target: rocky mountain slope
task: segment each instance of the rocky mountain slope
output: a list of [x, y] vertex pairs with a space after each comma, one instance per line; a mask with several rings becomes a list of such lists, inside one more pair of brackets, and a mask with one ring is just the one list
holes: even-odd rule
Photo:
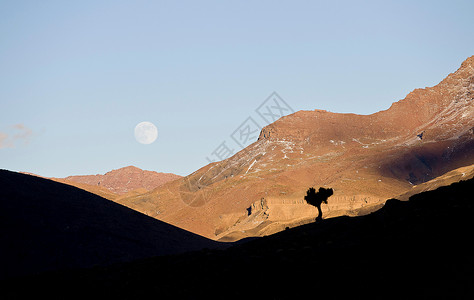
[[[106, 174], [69, 176], [65, 178], [54, 179], [65, 183], [76, 184], [82, 185], [95, 186], [109, 190], [112, 193], [118, 195], [123, 195], [136, 190], [143, 192], [149, 191], [168, 182], [181, 178], [182, 176], [170, 173], [165, 173], [143, 170], [133, 166], [129, 166], [107, 172]], [[83, 188], [87, 188], [87, 186], [82, 186]]]
[[303, 197], [308, 187], [332, 187], [335, 193], [323, 207], [324, 217], [366, 213], [380, 206], [387, 199], [411, 190], [412, 186], [428, 181], [454, 169], [474, 163], [474, 56], [465, 60], [457, 71], [449, 75], [436, 86], [415, 90], [386, 110], [369, 115], [341, 114], [318, 110], [312, 111], [300, 111], [284, 117], [263, 128], [257, 141], [228, 159], [208, 165], [184, 178], [164, 185], [148, 193], [122, 198], [118, 202], [159, 219], [211, 238], [232, 241], [248, 236], [261, 236], [282, 230], [286, 227], [309, 222], [316, 214], [315, 208], [304, 203]]
[[74, 296], [82, 299], [91, 295], [125, 299], [154, 297], [188, 299], [254, 298], [259, 299], [294, 299], [296, 295], [305, 295], [325, 299], [386, 299], [471, 299], [473, 292], [474, 246], [470, 238], [474, 227], [474, 202], [472, 196], [474, 189], [474, 178], [410, 197], [409, 201], [389, 200], [383, 208], [369, 215], [354, 217], [338, 217], [297, 227], [269, 236], [260, 238], [223, 250], [208, 250], [172, 256], [161, 257], [94, 269], [47, 274], [6, 282], [2, 295], [26, 298], [30, 296], [48, 296], [52, 298], [61, 298], [74, 290]]
[[103, 265], [159, 255], [166, 255], [204, 248], [218, 247], [220, 244], [163, 222], [149, 217], [123, 206], [80, 189], [39, 177], [4, 170], [0, 170], [0, 279], [16, 276], [31, 274], [47, 271]]

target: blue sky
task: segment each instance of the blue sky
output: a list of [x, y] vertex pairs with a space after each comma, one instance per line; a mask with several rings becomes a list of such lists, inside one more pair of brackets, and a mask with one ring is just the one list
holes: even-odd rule
[[[0, 168], [58, 177], [79, 174], [96, 174], [131, 165], [145, 169], [186, 175], [208, 163], [206, 159], [248, 117], [256, 117], [255, 110], [274, 90], [295, 110], [325, 109], [333, 112], [374, 113], [405, 97], [412, 89], [435, 85], [448, 74], [456, 70], [464, 59], [474, 54], [474, 1], [83, 1], [0, 1]], [[143, 121], [153, 122], [158, 128], [159, 137], [152, 145], [138, 144], [133, 135], [135, 125]]]

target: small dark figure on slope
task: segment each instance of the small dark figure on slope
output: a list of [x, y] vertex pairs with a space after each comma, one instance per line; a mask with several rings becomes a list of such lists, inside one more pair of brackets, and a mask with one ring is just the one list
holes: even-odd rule
[[316, 221], [321, 221], [322, 219], [322, 214], [321, 205], [323, 202], [327, 205], [327, 199], [331, 196], [333, 195], [333, 189], [330, 188], [326, 189], [327, 188], [320, 187], [318, 192], [317, 193], [313, 187], [312, 187], [307, 190], [307, 194], [304, 198], [308, 204], [315, 206], [318, 210], [318, 215], [316, 219]]

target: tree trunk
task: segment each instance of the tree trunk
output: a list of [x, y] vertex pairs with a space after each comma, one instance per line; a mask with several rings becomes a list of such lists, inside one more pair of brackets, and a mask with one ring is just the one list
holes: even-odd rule
[[318, 215], [316, 219], [316, 221], [318, 221], [322, 220], [322, 212], [320, 204], [319, 206], [317, 206], [318, 211]]

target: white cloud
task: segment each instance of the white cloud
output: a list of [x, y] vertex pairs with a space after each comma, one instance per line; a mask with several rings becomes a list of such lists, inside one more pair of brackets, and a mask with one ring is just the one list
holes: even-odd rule
[[7, 148], [11, 148], [12, 146], [8, 139], [8, 135], [2, 132], [0, 132], [0, 149]]
[[23, 144], [28, 144], [30, 140], [33, 135], [33, 131], [27, 127], [23, 124], [19, 123], [12, 126], [11, 134], [3, 133], [5, 132], [0, 132], [0, 149], [9, 148], [14, 148], [16, 144], [20, 143]]
[[13, 138], [17, 141], [21, 141], [27, 144], [33, 133], [31, 129], [20, 123], [13, 126], [17, 131]]

